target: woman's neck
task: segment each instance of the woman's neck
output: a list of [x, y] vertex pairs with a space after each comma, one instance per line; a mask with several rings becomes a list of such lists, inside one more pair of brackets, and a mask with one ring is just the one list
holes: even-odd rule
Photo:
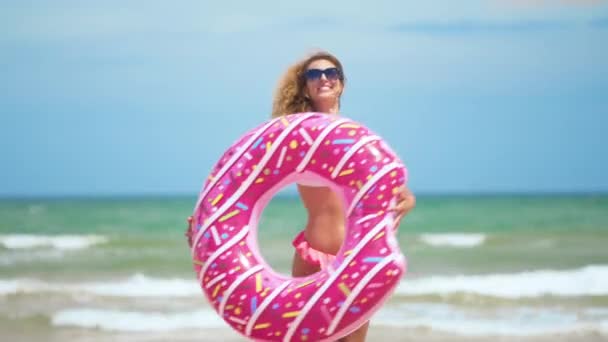
[[332, 114], [338, 114], [339, 112], [339, 103], [340, 102], [337, 101], [329, 103], [322, 102], [324, 103], [319, 103], [314, 106], [314, 110], [318, 112]]

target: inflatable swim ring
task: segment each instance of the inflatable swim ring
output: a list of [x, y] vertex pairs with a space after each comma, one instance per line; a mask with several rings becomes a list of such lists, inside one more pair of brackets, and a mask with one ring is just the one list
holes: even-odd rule
[[[207, 179], [194, 209], [194, 238], [191, 251], [194, 265], [202, 289], [210, 304], [229, 325], [243, 335], [258, 341], [333, 341], [355, 330], [371, 317], [392, 293], [406, 269], [406, 263], [395, 238], [393, 214], [385, 209], [395, 202], [398, 188], [406, 182], [407, 171], [396, 155], [382, 139], [360, 124], [344, 117], [315, 113], [298, 113], [270, 120], [246, 133], [226, 151]], [[276, 193], [289, 184], [302, 181], [312, 181], [324, 183], [343, 198], [346, 210], [346, 237], [336, 259], [328, 268], [307, 277], [295, 278], [276, 273], [264, 260], [257, 245], [257, 224], [262, 211]]]

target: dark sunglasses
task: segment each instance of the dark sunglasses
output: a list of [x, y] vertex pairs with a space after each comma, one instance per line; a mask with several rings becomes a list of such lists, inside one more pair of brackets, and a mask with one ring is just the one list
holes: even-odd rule
[[304, 74], [307, 80], [316, 80], [320, 79], [323, 74], [325, 75], [328, 80], [334, 81], [339, 79], [343, 79], [341, 77], [341, 73], [339, 69], [335, 67], [331, 67], [323, 70], [319, 69], [310, 69], [306, 70], [305, 74]]

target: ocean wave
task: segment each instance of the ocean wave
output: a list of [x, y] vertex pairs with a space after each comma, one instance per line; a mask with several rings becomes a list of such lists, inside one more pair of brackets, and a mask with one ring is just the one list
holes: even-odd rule
[[209, 309], [205, 309], [192, 312], [179, 312], [173, 313], [126, 311], [88, 308], [77, 308], [75, 309], [67, 309], [56, 312], [51, 319], [52, 326], [66, 326], [97, 329], [117, 332], [155, 332], [185, 329], [218, 328], [225, 328], [229, 326], [213, 311]]
[[604, 316], [601, 321], [587, 315], [586, 309], [578, 312], [560, 310], [559, 308], [530, 308], [524, 307], [510, 308], [487, 312], [443, 304], [418, 303], [383, 307], [372, 319], [372, 324], [397, 327], [425, 328], [446, 333], [468, 336], [533, 336], [555, 334], [580, 333], [593, 333], [608, 334], [608, 317]]
[[49, 247], [61, 250], [74, 250], [85, 249], [97, 244], [100, 244], [108, 242], [108, 238], [103, 236], [95, 235], [40, 235], [12, 234], [10, 235], [0, 235], [0, 245], [8, 249], [26, 249], [42, 247]]
[[71, 283], [49, 282], [33, 279], [0, 280], [0, 295], [7, 295], [23, 293], [41, 293], [48, 292], [75, 295], [84, 293], [98, 296], [117, 297], [187, 297], [201, 295], [201, 290], [195, 278], [191, 280], [181, 279], [168, 279], [152, 278], [141, 274], [137, 274], [123, 280]]
[[[560, 310], [559, 308], [533, 308], [521, 307], [495, 310], [490, 313], [473, 309], [443, 304], [425, 303], [415, 303], [395, 306], [388, 305], [380, 309], [372, 319], [372, 326], [385, 326], [403, 328], [424, 328], [439, 332], [468, 336], [530, 336], [575, 333], [593, 333], [608, 334], [608, 317], [599, 320], [588, 317], [585, 310], [578, 312]], [[118, 332], [159, 332], [186, 329], [224, 328], [228, 329], [228, 325], [211, 308], [186, 312], [158, 312], [89, 308], [71, 308], [52, 313], [51, 322], [52, 326], [76, 327]]]
[[[410, 279], [406, 276], [395, 292], [396, 297], [445, 296], [456, 294], [469, 294], [510, 299], [550, 296], [568, 297], [577, 296], [608, 296], [608, 265], [595, 265], [571, 270], [541, 270], [508, 274], [467, 275], [449, 276], [433, 276], [414, 279]], [[156, 297], [160, 298], [167, 297], [181, 298], [201, 295], [201, 289], [196, 279], [171, 278], [154, 278], [139, 273], [125, 279], [82, 282], [49, 282], [37, 279], [16, 279], [0, 280], [0, 296], [24, 293], [41, 293], [45, 292], [62, 293], [70, 295], [87, 294], [104, 297]]]
[[487, 238], [485, 234], [469, 233], [447, 233], [443, 234], [437, 233], [430, 233], [428, 234], [422, 234], [417, 238], [421, 241], [426, 244], [437, 247], [446, 246], [451, 247], [466, 248], [470, 248], [482, 245]]
[[461, 293], [471, 293], [480, 295], [512, 299], [527, 297], [558, 296], [599, 296], [608, 294], [608, 265], [592, 265], [571, 270], [541, 270], [507, 274], [468, 275], [448, 276], [434, 276], [416, 279], [404, 279], [396, 290], [396, 294], [401, 296], [446, 295]]

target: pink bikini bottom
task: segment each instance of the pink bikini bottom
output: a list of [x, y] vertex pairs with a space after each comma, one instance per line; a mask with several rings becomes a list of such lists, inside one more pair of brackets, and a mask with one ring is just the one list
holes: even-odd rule
[[297, 253], [301, 256], [304, 261], [313, 266], [318, 266], [322, 269], [326, 269], [326, 268], [331, 262], [335, 260], [335, 255], [324, 253], [312, 248], [306, 239], [303, 230], [295, 238], [291, 244], [296, 248]]

